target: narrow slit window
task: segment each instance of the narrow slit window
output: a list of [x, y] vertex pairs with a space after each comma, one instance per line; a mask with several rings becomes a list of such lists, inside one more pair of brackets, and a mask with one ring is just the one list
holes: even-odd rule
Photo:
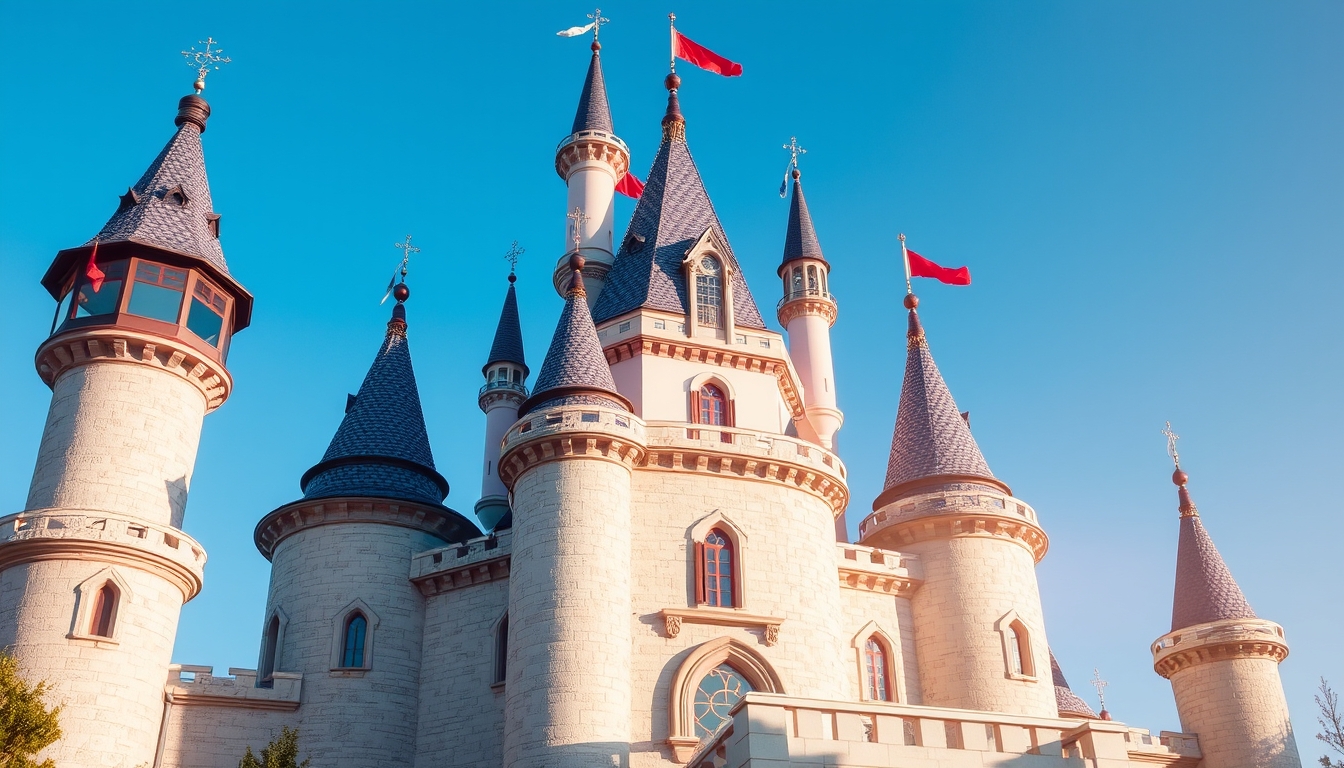
[[89, 634], [100, 637], [111, 638], [114, 630], [114, 620], [118, 598], [117, 589], [109, 582], [101, 587], [95, 595], [93, 607], [91, 612]]
[[706, 537], [702, 547], [703, 595], [705, 604], [716, 607], [735, 607], [734, 593], [733, 548], [731, 540], [719, 529], [713, 529]]
[[280, 619], [279, 615], [273, 615], [267, 626], [264, 637], [261, 667], [258, 671], [258, 684], [270, 687], [270, 681], [274, 674], [277, 662], [278, 644], [280, 628]]
[[868, 681], [868, 698], [875, 701], [892, 701], [891, 688], [888, 677], [888, 657], [883, 643], [876, 637], [870, 637], [865, 645], [865, 664]]
[[344, 636], [344, 645], [341, 666], [347, 668], [361, 668], [366, 666], [365, 659], [365, 649], [367, 633], [367, 619], [360, 613], [355, 613], [347, 621]]

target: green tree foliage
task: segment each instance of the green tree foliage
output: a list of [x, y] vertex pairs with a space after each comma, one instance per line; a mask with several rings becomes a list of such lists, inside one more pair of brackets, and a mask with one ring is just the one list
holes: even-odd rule
[[248, 746], [238, 768], [309, 768], [311, 760], [305, 759], [302, 763], [298, 763], [298, 730], [284, 726], [280, 735], [273, 740], [262, 750], [259, 760]]
[[20, 677], [17, 659], [6, 650], [0, 650], [0, 768], [56, 768], [51, 759], [38, 763], [32, 757], [62, 736], [59, 724], [60, 707], [47, 707], [44, 700], [51, 690], [45, 681], [30, 686]]

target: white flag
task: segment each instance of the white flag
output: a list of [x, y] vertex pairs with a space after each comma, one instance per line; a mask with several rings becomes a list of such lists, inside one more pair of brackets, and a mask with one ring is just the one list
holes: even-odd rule
[[573, 27], [557, 32], [556, 35], [564, 37], [572, 37], [581, 35], [592, 30], [594, 26], [593, 22], [581, 27]]

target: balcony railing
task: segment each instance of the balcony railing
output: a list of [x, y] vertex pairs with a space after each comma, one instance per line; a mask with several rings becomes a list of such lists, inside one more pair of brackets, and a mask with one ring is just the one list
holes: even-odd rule
[[821, 299], [828, 300], [832, 303], [838, 305], [838, 300], [831, 292], [813, 288], [812, 289], [795, 290], [788, 293], [777, 303], [777, 311], [789, 302], [801, 299]]
[[522, 384], [503, 379], [499, 379], [488, 382], [480, 388], [478, 395], [483, 395], [489, 391], [503, 390], [515, 392], [525, 397], [528, 393], [526, 386]]

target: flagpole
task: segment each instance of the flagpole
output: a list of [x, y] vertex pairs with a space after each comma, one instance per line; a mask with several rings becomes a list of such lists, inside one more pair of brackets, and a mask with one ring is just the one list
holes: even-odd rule
[[904, 266], [906, 287], [907, 287], [907, 295], [913, 295], [911, 280], [911, 271], [908, 251], [906, 247], [906, 239], [905, 234], [901, 233], [897, 236], [901, 246]]
[[675, 74], [676, 48], [675, 13], [669, 13], [670, 37], [669, 36], [670, 46], [670, 72]]

